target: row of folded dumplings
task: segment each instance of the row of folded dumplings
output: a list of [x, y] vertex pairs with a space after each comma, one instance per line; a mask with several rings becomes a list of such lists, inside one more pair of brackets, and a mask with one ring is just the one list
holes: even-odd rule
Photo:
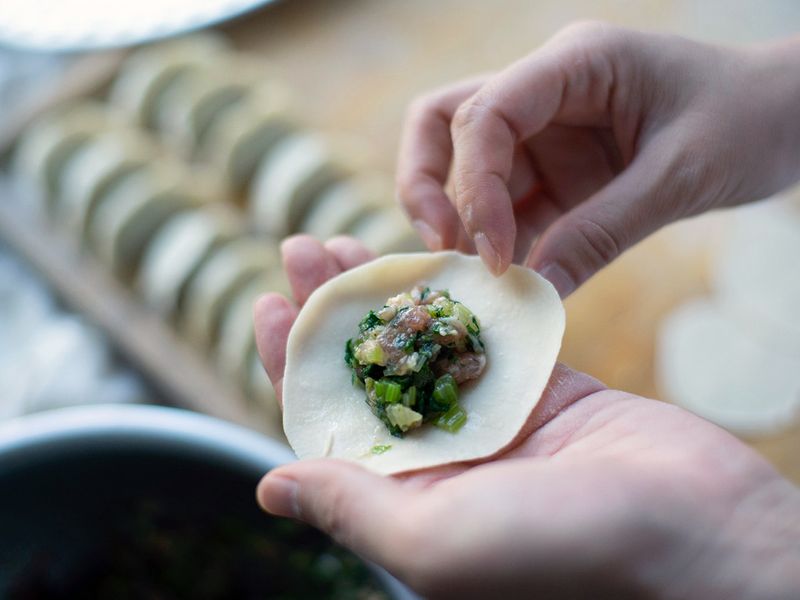
[[419, 241], [392, 201], [392, 184], [385, 175], [369, 170], [369, 154], [364, 144], [347, 137], [305, 131], [294, 111], [290, 93], [255, 64], [230, 50], [221, 38], [202, 34], [138, 50], [127, 59], [105, 100], [85, 100], [61, 106], [37, 119], [19, 139], [12, 163], [18, 183], [40, 213], [73, 236], [84, 250], [97, 255], [154, 310], [168, 320], [194, 344], [209, 350], [223, 375], [238, 384], [278, 422], [277, 405], [256, 353], [252, 322], [252, 305], [258, 296], [269, 291], [289, 292], [276, 244], [284, 236], [303, 231], [324, 240], [342, 233], [356, 237], [378, 254], [422, 249]]

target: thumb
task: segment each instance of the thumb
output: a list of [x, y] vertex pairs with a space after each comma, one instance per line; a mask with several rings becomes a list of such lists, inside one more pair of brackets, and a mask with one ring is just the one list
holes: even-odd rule
[[667, 158], [674, 153], [653, 150], [658, 144], [651, 144], [618, 176], [588, 199], [554, 221], [541, 235], [524, 263], [552, 282], [563, 299], [630, 247], [664, 225], [681, 216], [686, 216], [682, 207], [696, 191], [688, 189], [687, 178], [670, 175], [681, 171], [680, 156], [673, 160]]
[[403, 511], [396, 511], [397, 506], [409, 506], [409, 490], [396, 480], [370, 472], [359, 466], [339, 460], [322, 459], [301, 461], [274, 469], [264, 476], [257, 489], [257, 498], [262, 508], [273, 514], [302, 520], [330, 535], [333, 539], [364, 557], [388, 568], [398, 564], [395, 541], [401, 532]]

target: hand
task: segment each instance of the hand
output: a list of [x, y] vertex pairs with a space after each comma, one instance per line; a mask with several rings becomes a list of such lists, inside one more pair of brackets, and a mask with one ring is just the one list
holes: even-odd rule
[[539, 49], [495, 75], [481, 77], [428, 94], [412, 104], [405, 127], [398, 167], [398, 195], [415, 227], [432, 250], [455, 247], [467, 251], [473, 242], [488, 268], [501, 274], [512, 261], [528, 264], [550, 280], [563, 297], [636, 242], [669, 222], [717, 207], [734, 205], [772, 194], [800, 178], [800, 121], [796, 118], [800, 97], [800, 50], [798, 42], [746, 49], [714, 47], [673, 36], [643, 33], [600, 24], [583, 24], [567, 27]]
[[[272, 470], [259, 484], [258, 499], [268, 512], [307, 521], [358, 553], [382, 565], [426, 597], [610, 597], [791, 597], [800, 589], [800, 493], [748, 447], [719, 428], [676, 407], [608, 389], [590, 377], [557, 364], [545, 394], [526, 425], [519, 445], [488, 463], [455, 465], [394, 477], [376, 475], [354, 464], [330, 459], [298, 462]], [[370, 258], [370, 254], [354, 240], [339, 238], [322, 245], [305, 235], [287, 240], [283, 245], [284, 261], [298, 305], [323, 281]], [[296, 304], [272, 293], [258, 301], [255, 311], [257, 342], [264, 363], [280, 397], [287, 335], [297, 314]]]

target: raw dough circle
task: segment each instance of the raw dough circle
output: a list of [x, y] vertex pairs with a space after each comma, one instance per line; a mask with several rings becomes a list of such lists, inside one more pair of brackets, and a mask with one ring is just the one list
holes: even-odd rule
[[[356, 461], [371, 469], [388, 474], [489, 457], [505, 449], [514, 440], [538, 402], [550, 376], [560, 348], [565, 322], [563, 306], [554, 288], [532, 270], [513, 265], [501, 278], [492, 276], [477, 257], [448, 252], [432, 254], [422, 253], [386, 256], [344, 273], [324, 284], [313, 293], [301, 311], [289, 335], [283, 391], [285, 434], [299, 458], [333, 457]], [[345, 341], [356, 333], [358, 323], [368, 311], [384, 304], [387, 298], [423, 282], [434, 289], [449, 289], [453, 298], [463, 302], [479, 318], [487, 351], [487, 368], [479, 379], [461, 390], [460, 403], [469, 416], [465, 425], [455, 435], [428, 425], [401, 438], [393, 437], [367, 406], [363, 390], [351, 384], [351, 373], [343, 360]], [[389, 452], [372, 454], [375, 445], [391, 445]]]
[[774, 344], [766, 343], [744, 323], [726, 313], [718, 304], [703, 299], [682, 306], [663, 322], [659, 335], [657, 353], [659, 386], [670, 400], [699, 415], [740, 434], [761, 434], [781, 429], [800, 414], [800, 354], [783, 353]]

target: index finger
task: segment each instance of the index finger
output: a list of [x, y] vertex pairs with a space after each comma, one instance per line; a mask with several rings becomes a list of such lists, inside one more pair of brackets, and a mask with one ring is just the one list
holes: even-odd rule
[[459, 246], [459, 236], [464, 237], [463, 230], [457, 213], [445, 190], [452, 158], [452, 141], [450, 135], [450, 122], [458, 106], [481, 86], [486, 77], [478, 77], [458, 83], [423, 96], [411, 104], [403, 131], [397, 168], [397, 191], [398, 199], [415, 227], [429, 248], [434, 251]]
[[615, 39], [616, 31], [607, 32], [602, 28], [587, 29], [574, 28], [574, 34], [563, 34], [546, 46], [512, 65], [488, 82], [457, 109], [452, 121], [452, 137], [454, 149], [453, 168], [456, 207], [462, 222], [487, 266], [496, 274], [504, 272], [513, 260], [516, 225], [508, 186], [516, 146], [540, 132], [553, 121], [578, 126], [607, 125], [610, 97], [614, 89], [614, 69], [611, 65], [616, 48], [609, 41]]

